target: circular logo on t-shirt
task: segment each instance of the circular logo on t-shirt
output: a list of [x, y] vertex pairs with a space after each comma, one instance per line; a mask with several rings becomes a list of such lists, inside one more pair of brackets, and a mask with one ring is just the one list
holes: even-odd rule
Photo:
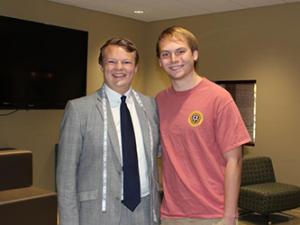
[[188, 120], [189, 124], [194, 127], [201, 125], [201, 124], [203, 121], [203, 114], [200, 112], [198, 111], [194, 111], [189, 115]]

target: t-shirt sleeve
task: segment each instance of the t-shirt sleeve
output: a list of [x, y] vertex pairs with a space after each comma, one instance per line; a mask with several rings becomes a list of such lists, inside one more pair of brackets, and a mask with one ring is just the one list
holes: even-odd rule
[[244, 122], [238, 109], [234, 101], [232, 100], [223, 106], [217, 114], [216, 131], [216, 138], [220, 149], [225, 152], [229, 151], [246, 143], [247, 143], [251, 140], [248, 131], [245, 126]]

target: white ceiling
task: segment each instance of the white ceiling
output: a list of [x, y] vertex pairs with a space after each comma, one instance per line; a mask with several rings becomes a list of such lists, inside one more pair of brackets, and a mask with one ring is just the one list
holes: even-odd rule
[[[132, 18], [137, 20], [149, 22], [154, 21], [176, 18], [199, 15], [221, 12], [223, 12], [244, 9], [265, 6], [295, 2], [300, 2], [300, 0], [48, 0], [50, 1], [70, 5], [92, 10], [98, 11], [121, 16]], [[135, 9], [144, 11], [144, 14], [134, 14]]]

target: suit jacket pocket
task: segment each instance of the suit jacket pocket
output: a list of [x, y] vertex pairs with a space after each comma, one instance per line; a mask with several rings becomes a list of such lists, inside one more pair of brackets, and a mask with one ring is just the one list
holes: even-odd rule
[[94, 190], [90, 191], [86, 191], [80, 192], [78, 193], [79, 201], [82, 201], [95, 200], [99, 198], [99, 191], [97, 190]]

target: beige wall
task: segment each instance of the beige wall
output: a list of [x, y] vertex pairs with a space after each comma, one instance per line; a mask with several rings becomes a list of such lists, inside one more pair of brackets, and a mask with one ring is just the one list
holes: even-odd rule
[[[200, 59], [198, 67], [200, 73], [213, 80], [220, 79], [256, 79], [258, 91], [257, 96], [257, 139], [256, 146], [247, 150], [247, 155], [268, 155], [272, 157], [277, 177], [279, 181], [300, 185], [300, 177], [295, 171], [299, 170], [300, 158], [297, 140], [299, 133], [297, 129], [300, 125], [300, 106], [299, 102], [300, 92], [298, 88], [300, 66], [298, 62], [300, 57], [300, 31], [298, 27], [300, 4], [292, 4], [201, 16], [149, 23], [145, 23], [120, 17], [53, 3], [45, 0], [1, 0], [0, 7], [0, 15], [47, 23], [67, 27], [89, 31], [88, 62], [88, 94], [100, 87], [102, 80], [97, 63], [98, 48], [106, 39], [112, 36], [127, 36], [136, 43], [140, 51], [142, 60], [139, 72], [134, 83], [134, 87], [154, 97], [159, 90], [169, 84], [167, 76], [158, 68], [155, 56], [155, 45], [158, 34], [168, 26], [176, 24], [185, 26], [194, 32], [200, 41]], [[34, 185], [54, 190], [54, 145], [57, 141], [59, 124], [64, 110], [36, 110], [26, 111], [22, 110], [14, 114], [0, 118], [0, 146], [11, 146], [33, 150], [34, 156]], [[8, 112], [2, 110], [0, 113]]]
[[[144, 50], [144, 40], [143, 36], [146, 28], [144, 23], [129, 19], [77, 8], [64, 5], [58, 4], [44, 0], [1, 0], [0, 7], [0, 15], [40, 22], [87, 31], [89, 31], [87, 81], [87, 92], [90, 93], [99, 88], [102, 82], [102, 75], [99, 70], [97, 60], [100, 45], [109, 38], [113, 36], [125, 36], [133, 40], [141, 52], [141, 57], [145, 58], [143, 54]], [[41, 187], [54, 190], [54, 146], [58, 139], [58, 132], [63, 110], [21, 110], [11, 115], [0, 117], [0, 146], [8, 146], [32, 150], [34, 158], [34, 184]], [[134, 84], [137, 89], [143, 91], [145, 82], [143, 82], [142, 69], [144, 68], [142, 59], [139, 72], [136, 77]], [[10, 112], [5, 110], [0, 110], [0, 113]]]
[[158, 35], [165, 28], [172, 25], [180, 25], [189, 29], [198, 37], [200, 44], [200, 58], [198, 66], [200, 73], [212, 80], [237, 79], [257, 79], [257, 125], [256, 146], [252, 148], [246, 148], [247, 156], [264, 155], [272, 157], [278, 181], [300, 185], [299, 167], [300, 163], [299, 138], [300, 116], [300, 62], [300, 31], [299, 27], [300, 15], [300, 3], [280, 6], [267, 7], [201, 16], [150, 23], [147, 30], [148, 43], [147, 55], [150, 61], [147, 68], [147, 93], [152, 94], [156, 93], [169, 83], [167, 76], [161, 71], [154, 59], [155, 55], [154, 49]]

